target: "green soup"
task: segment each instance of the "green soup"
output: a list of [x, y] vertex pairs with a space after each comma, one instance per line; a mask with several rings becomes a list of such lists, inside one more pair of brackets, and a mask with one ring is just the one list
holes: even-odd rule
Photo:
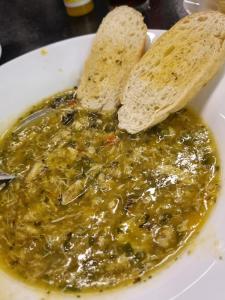
[[[131, 135], [118, 129], [117, 115], [101, 114], [83, 110], [75, 100], [72, 90], [48, 99], [36, 106], [19, 120], [1, 140], [0, 149], [0, 169], [6, 172], [16, 174], [16, 178], [5, 185], [1, 185], [0, 198], [0, 256], [2, 268], [33, 285], [63, 290], [86, 291], [94, 291], [137, 282], [150, 276], [155, 269], [185, 246], [192, 235], [199, 230], [217, 197], [220, 176], [217, 152], [211, 133], [201, 119], [187, 108], [170, 116], [167, 120], [151, 129], [136, 135]], [[44, 107], [51, 107], [48, 113], [26, 124], [22, 120]]]

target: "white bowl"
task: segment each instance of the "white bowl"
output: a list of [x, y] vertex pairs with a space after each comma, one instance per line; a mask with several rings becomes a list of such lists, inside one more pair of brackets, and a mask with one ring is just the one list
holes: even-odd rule
[[184, 7], [188, 14], [189, 12], [189, 14], [205, 10], [214, 9], [212, 10], [217, 10], [218, 8], [218, 4], [219, 0], [218, 1], [214, 0], [183, 0], [184, 2]]
[[[198, 237], [192, 242], [190, 255], [186, 250], [177, 261], [163, 269], [147, 282], [104, 293], [82, 296], [82, 299], [105, 300], [111, 299], [126, 300], [178, 300], [202, 299], [206, 300], [217, 299], [225, 299], [225, 286], [224, 281], [225, 273], [225, 190], [223, 186], [218, 202], [209, 219]], [[20, 113], [41, 99], [75, 85], [79, 78], [81, 70], [93, 39], [93, 34], [63, 41], [32, 52], [22, 56], [0, 67], [0, 127], [3, 132]], [[213, 131], [218, 144], [222, 167], [225, 167], [225, 75], [222, 69], [215, 79], [208, 84], [197, 98], [193, 100], [191, 105], [197, 109]], [[47, 295], [46, 291], [33, 288], [11, 277], [7, 274], [0, 272], [0, 299], [5, 300], [11, 300], [74, 299], [74, 295], [69, 295], [53, 293]], [[163, 31], [152, 31], [150, 37], [159, 36]], [[225, 182], [224, 174], [221, 182]]]

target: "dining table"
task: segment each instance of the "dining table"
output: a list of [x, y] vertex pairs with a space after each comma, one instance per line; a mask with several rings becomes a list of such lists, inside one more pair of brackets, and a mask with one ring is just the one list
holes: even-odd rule
[[[36, 1], [18, 0], [10, 1], [4, 0], [0, 2], [0, 44], [2, 48], [2, 55], [0, 59], [0, 65], [4, 63], [39, 47], [62, 40], [78, 36], [96, 32], [99, 25], [104, 17], [111, 8], [107, 0], [94, 0], [94, 10], [90, 13], [84, 16], [78, 17], [71, 17], [67, 15], [64, 5], [62, 0], [40, 0]], [[149, 6], [143, 12], [145, 21], [149, 29], [168, 29], [176, 23], [181, 18], [186, 15], [183, 5], [183, 0], [149, 0]]]

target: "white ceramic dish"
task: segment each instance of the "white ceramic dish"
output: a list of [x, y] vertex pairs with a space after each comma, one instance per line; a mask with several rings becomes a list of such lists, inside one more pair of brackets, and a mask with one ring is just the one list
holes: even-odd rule
[[[191, 254], [186, 250], [177, 262], [162, 270], [147, 282], [135, 285], [105, 293], [82, 296], [81, 299], [116, 300], [181, 300], [200, 299], [209, 300], [213, 299], [220, 300], [225, 299], [225, 286], [224, 282], [225, 274], [225, 190], [223, 185], [217, 204], [206, 225], [190, 247]], [[32, 52], [18, 58], [0, 67], [0, 127], [3, 132], [12, 120], [27, 108], [41, 99], [75, 85], [79, 78], [82, 67], [91, 45], [93, 34], [63, 41]], [[225, 88], [225, 73], [222, 69], [217, 77], [211, 82], [191, 104], [198, 110], [213, 131], [217, 141], [221, 157], [222, 166], [225, 167], [225, 104], [224, 100]], [[54, 293], [47, 295], [46, 291], [38, 290], [24, 284], [0, 271], [0, 300], [36, 300], [45, 299], [64, 300], [77, 298], [76, 297], [63, 294], [59, 295]], [[151, 38], [159, 36], [163, 31], [152, 31]], [[222, 182], [225, 183], [225, 176], [223, 172]]]
[[184, 0], [184, 7], [187, 12], [187, 13], [191, 14], [192, 13], [201, 11], [211, 9], [215, 10], [218, 9], [218, 1], [214, 0]]

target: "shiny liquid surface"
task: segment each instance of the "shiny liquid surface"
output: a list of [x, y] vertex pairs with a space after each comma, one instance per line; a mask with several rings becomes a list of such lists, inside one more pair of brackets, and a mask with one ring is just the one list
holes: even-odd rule
[[[170, 116], [167, 120], [147, 131], [136, 135], [130, 135], [117, 128], [117, 115], [103, 115], [82, 110], [74, 98], [74, 90], [49, 98], [35, 107], [18, 121], [2, 140], [0, 146], [0, 169], [5, 172], [17, 174], [15, 179], [0, 188], [0, 255], [3, 268], [23, 280], [34, 285], [66, 291], [98, 291], [104, 289], [137, 282], [150, 276], [155, 269], [185, 246], [192, 235], [197, 232], [216, 200], [219, 186], [219, 164], [215, 145], [209, 131], [200, 118], [188, 109], [183, 110]], [[50, 107], [49, 112], [27, 124], [21, 120], [44, 107]]]

